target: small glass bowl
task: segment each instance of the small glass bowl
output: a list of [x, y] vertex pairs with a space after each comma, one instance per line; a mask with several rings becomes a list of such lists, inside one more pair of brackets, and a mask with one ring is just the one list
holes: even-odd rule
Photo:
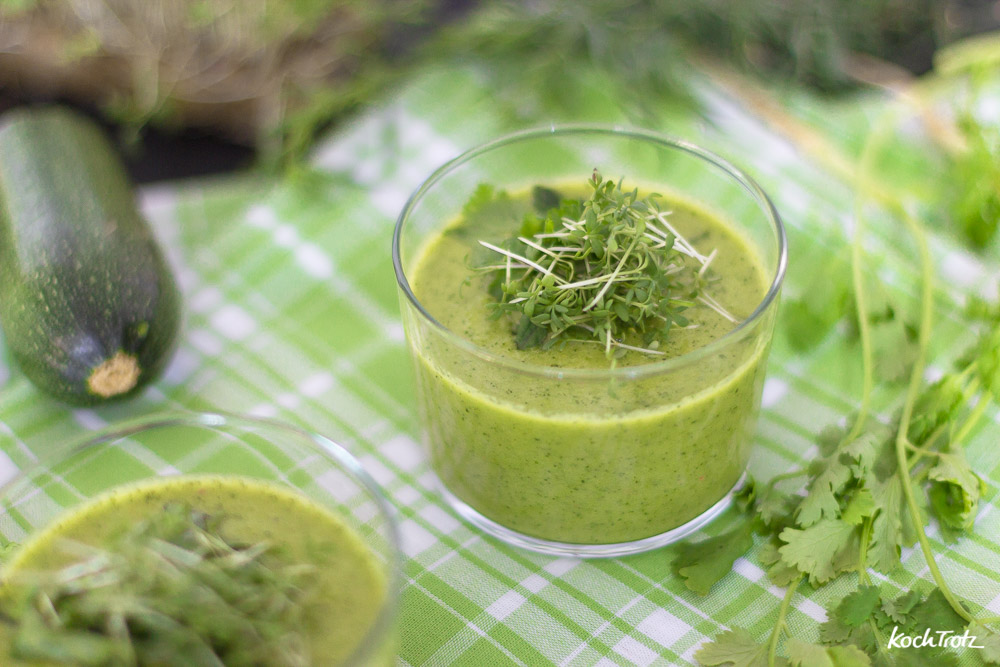
[[65, 512], [117, 487], [184, 475], [238, 477], [292, 489], [335, 515], [359, 537], [383, 571], [386, 588], [385, 599], [367, 633], [348, 658], [337, 665], [393, 665], [396, 651], [396, 619], [400, 588], [398, 531], [388, 505], [375, 483], [348, 452], [329, 439], [277, 421], [224, 414], [191, 414], [156, 415], [122, 423], [88, 436], [45, 457], [0, 488], [0, 539], [19, 544]]

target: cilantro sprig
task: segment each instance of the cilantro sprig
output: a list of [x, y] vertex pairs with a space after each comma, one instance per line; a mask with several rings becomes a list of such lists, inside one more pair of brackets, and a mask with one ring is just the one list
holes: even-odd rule
[[548, 347], [566, 341], [602, 344], [609, 358], [631, 351], [663, 356], [659, 346], [671, 328], [692, 326], [684, 312], [697, 304], [711, 309], [733, 322], [738, 320], [710, 295], [705, 288], [712, 279], [710, 266], [717, 252], [703, 254], [670, 223], [669, 212], [661, 209], [654, 194], [640, 199], [637, 189], [624, 190], [621, 182], [603, 178], [596, 168], [588, 182], [593, 193], [585, 200], [567, 199], [549, 188], [535, 187], [533, 199], [536, 211], [525, 216], [519, 234], [498, 244], [480, 239], [479, 244], [493, 253], [489, 261], [473, 268], [493, 276], [495, 316], [511, 315], [517, 348]]
[[[907, 381], [898, 411], [888, 419], [874, 415], [871, 405], [878, 365], [875, 312], [902, 312], [905, 308], [875, 292], [865, 277], [863, 208], [865, 175], [889, 127], [889, 116], [874, 131], [863, 154], [857, 182], [859, 189], [851, 254], [851, 293], [863, 363], [863, 390], [858, 412], [846, 425], [828, 428], [817, 437], [820, 455], [802, 469], [778, 475], [765, 484], [747, 484], [736, 499], [764, 543], [759, 556], [774, 583], [788, 587], [769, 638], [761, 644], [743, 629], [728, 630], [703, 647], [696, 656], [704, 665], [849, 665], [956, 664], [954, 652], [889, 649], [889, 633], [922, 634], [925, 630], [961, 632], [966, 626], [983, 647], [980, 657], [989, 664], [1000, 664], [1000, 636], [988, 626], [1000, 622], [999, 617], [975, 617], [941, 574], [925, 527], [930, 517], [936, 518], [942, 539], [953, 540], [972, 527], [985, 486], [966, 459], [963, 448], [1000, 389], [1000, 307], [973, 298], [967, 309], [976, 339], [951, 370], [932, 383], [924, 380], [934, 319], [934, 271], [924, 227], [903, 205], [882, 199], [905, 225], [918, 247], [921, 278], [920, 301], [908, 340], [913, 344], [901, 374]], [[820, 629], [820, 644], [808, 644], [789, 634], [786, 620], [793, 596], [803, 581], [816, 587], [856, 574], [857, 588], [843, 598]], [[869, 570], [889, 574], [899, 569], [901, 548], [916, 544], [920, 547], [935, 585], [930, 591], [911, 591], [893, 596], [887, 587], [874, 584]], [[699, 563], [698, 572], [723, 573], [740, 553], [730, 549], [722, 555], [722, 564]], [[719, 543], [736, 543], [748, 530], [743, 526], [713, 539]], [[705, 591], [714, 581], [686, 578], [692, 590]], [[684, 577], [685, 553], [683, 548], [673, 567]], [[783, 644], [787, 659], [777, 654]]]

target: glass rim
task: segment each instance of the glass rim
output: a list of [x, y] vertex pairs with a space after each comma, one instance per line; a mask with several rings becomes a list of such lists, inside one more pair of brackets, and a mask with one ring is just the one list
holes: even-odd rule
[[[760, 319], [777, 298], [787, 267], [787, 238], [783, 222], [771, 199], [756, 181], [741, 169], [715, 153], [682, 139], [651, 131], [611, 125], [570, 124], [523, 130], [508, 134], [470, 149], [441, 165], [410, 195], [396, 221], [392, 241], [392, 259], [398, 286], [420, 315], [428, 321], [437, 332], [468, 353], [522, 374], [545, 377], [589, 379], [636, 378], [661, 374], [695, 363], [723, 348]], [[564, 368], [522, 361], [489, 351], [447, 328], [429, 313], [413, 292], [403, 267], [400, 248], [403, 228], [411, 213], [430, 189], [453, 171], [474, 159], [493, 150], [524, 141], [551, 137], [555, 135], [568, 136], [594, 135], [646, 141], [673, 150], [678, 150], [700, 159], [732, 178], [755, 200], [775, 232], [778, 245], [777, 262], [767, 292], [750, 315], [720, 337], [705, 345], [675, 357], [636, 365], [610, 368]]]
[[[199, 428], [264, 426], [296, 436], [315, 449], [315, 453], [330, 460], [357, 482], [372, 499], [387, 528], [390, 551], [387, 558], [388, 571], [386, 597], [373, 624], [354, 651], [342, 664], [346, 666], [362, 665], [374, 655], [380, 641], [387, 639], [396, 621], [401, 593], [401, 541], [398, 524], [383, 491], [361, 465], [359, 461], [341, 445], [324, 436], [277, 419], [215, 411], [211, 412], [162, 412], [123, 421], [86, 434], [66, 445], [42, 456], [0, 486], [0, 502], [4, 501], [13, 489], [58, 462], [93, 447], [149, 430], [172, 427], [192, 427]], [[98, 493], [103, 493], [115, 487], [110, 487]]]

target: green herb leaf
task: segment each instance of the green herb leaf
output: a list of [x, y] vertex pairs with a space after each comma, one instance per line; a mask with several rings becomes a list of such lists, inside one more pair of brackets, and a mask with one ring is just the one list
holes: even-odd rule
[[[781, 319], [784, 331], [793, 350], [801, 352], [811, 349], [821, 342], [846, 315], [852, 302], [852, 290], [849, 255], [840, 234], [835, 237], [824, 238], [816, 247], [822, 249], [823, 257], [807, 257], [799, 265], [801, 273], [795, 283], [803, 286], [799, 295], [788, 299], [783, 303]], [[829, 253], [830, 247], [837, 249]]]
[[913, 609], [922, 599], [920, 592], [916, 590], [910, 590], [893, 599], [883, 600], [880, 607], [882, 611], [888, 619], [900, 625], [906, 625], [911, 621], [909, 616]]
[[810, 487], [808, 495], [801, 501], [796, 512], [796, 522], [803, 527], [812, 526], [824, 518], [833, 519], [839, 515], [840, 509], [837, 495], [852, 478], [850, 463], [838, 451], [824, 460], [817, 462], [816, 467], [821, 470], [813, 483]]
[[838, 574], [833, 561], [850, 543], [850, 538], [857, 528], [839, 519], [823, 519], [806, 529], [785, 528], [778, 537], [785, 543], [779, 550], [782, 556], [782, 560], [808, 576], [810, 583], [815, 585], [824, 583]]
[[912, 626], [915, 632], [922, 633], [929, 628], [932, 632], [943, 631], [951, 631], [957, 633], [963, 632], [966, 624], [964, 619], [956, 613], [940, 589], [935, 587], [920, 604], [915, 606], [911, 613], [914, 622]]
[[894, 475], [885, 481], [872, 485], [871, 490], [874, 501], [879, 510], [873, 521], [868, 556], [874, 568], [882, 573], [890, 573], [900, 565], [900, 549], [904, 542], [903, 525], [903, 491], [898, 476]]
[[753, 546], [752, 533], [749, 523], [744, 523], [731, 531], [696, 543], [685, 543], [679, 547], [679, 552], [673, 563], [673, 569], [678, 576], [682, 577], [686, 586], [691, 590], [701, 595], [707, 595], [712, 586], [730, 572], [735, 560], [746, 553]]
[[875, 513], [878, 508], [873, 499], [870, 491], [866, 488], [862, 488], [853, 494], [842, 512], [841, 518], [847, 523], [854, 526], [860, 525], [864, 521]]
[[862, 586], [842, 599], [835, 611], [836, 616], [847, 626], [856, 627], [867, 621], [879, 605], [880, 601], [879, 589], [874, 586]]
[[[737, 628], [723, 633], [710, 642], [703, 645], [694, 656], [702, 665], [709, 667], [768, 667], [767, 646], [756, 642], [750, 634], [744, 630]], [[775, 665], [786, 665], [787, 661], [779, 657]]]
[[785, 643], [789, 654], [789, 663], [795, 667], [870, 667], [871, 662], [867, 655], [854, 646], [836, 646], [828, 647], [804, 642], [792, 637]]
[[1000, 665], [1000, 634], [989, 634], [984, 637], [977, 637], [977, 643], [984, 647], [980, 652], [981, 656], [986, 663], [992, 665]]
[[958, 448], [938, 454], [937, 463], [928, 470], [928, 478], [933, 481], [928, 493], [932, 509], [939, 520], [951, 528], [963, 530], [971, 527], [978, 509], [978, 501], [985, 488], [983, 481], [973, 472], [966, 459], [963, 449]]
[[895, 318], [871, 323], [871, 341], [876, 374], [889, 382], [900, 382], [907, 378], [910, 369], [917, 356], [917, 347], [904, 323]]

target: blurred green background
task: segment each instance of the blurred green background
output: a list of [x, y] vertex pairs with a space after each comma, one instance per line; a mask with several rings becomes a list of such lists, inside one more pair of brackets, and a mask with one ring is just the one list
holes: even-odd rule
[[104, 119], [131, 150], [133, 177], [143, 182], [260, 164], [273, 166], [297, 162], [319, 132], [375, 100], [415, 67], [458, 60], [479, 66], [500, 90], [516, 81], [544, 91], [543, 101], [557, 118], [561, 107], [580, 103], [568, 69], [577, 65], [598, 70], [624, 82], [621, 103], [640, 125], [646, 110], [666, 103], [689, 102], [687, 72], [693, 65], [725, 69], [755, 78], [768, 87], [801, 87], [826, 95], [839, 95], [866, 84], [921, 74], [931, 69], [935, 52], [944, 45], [1000, 25], [1000, 2], [983, 0], [672, 0], [608, 0], [600, 3], [565, 0], [287, 0], [148, 0], [0, 0], [0, 109], [22, 103], [56, 101], [77, 105]]

